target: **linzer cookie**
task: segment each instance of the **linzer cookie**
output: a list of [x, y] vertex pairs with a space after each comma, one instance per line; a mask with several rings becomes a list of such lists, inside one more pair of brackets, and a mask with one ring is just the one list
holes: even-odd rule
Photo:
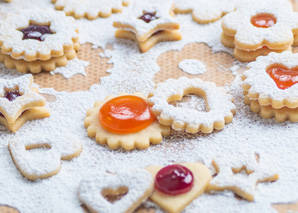
[[107, 144], [110, 149], [117, 149], [122, 147], [126, 150], [139, 149], [144, 149], [148, 148], [150, 144], [159, 144], [162, 140], [162, 136], [166, 136], [170, 134], [170, 128], [162, 125], [157, 122], [155, 116], [151, 113], [149, 105], [148, 105], [145, 97], [140, 93], [136, 93], [131, 95], [125, 94], [121, 94], [117, 97], [111, 96], [106, 97], [104, 101], [99, 101], [94, 104], [94, 107], [88, 110], [84, 123], [88, 133], [88, 136], [92, 138], [94, 137], [97, 143], [104, 145]]
[[[90, 212], [124, 212], [129, 213], [133, 212], [139, 205], [149, 197], [152, 192], [153, 188], [153, 180], [152, 176], [149, 172], [144, 169], [137, 169], [113, 174], [109, 174], [105, 172], [97, 174], [87, 179], [82, 180], [79, 186], [78, 192], [78, 196], [82, 203], [86, 205], [86, 206]], [[117, 198], [121, 199], [110, 199], [113, 197]]]
[[154, 190], [150, 198], [154, 202], [158, 204], [161, 208], [168, 212], [174, 213], [178, 213], [183, 211], [183, 209], [195, 199], [204, 193], [205, 189], [212, 177], [210, 172], [208, 168], [202, 164], [198, 163], [186, 163], [184, 164], [175, 164], [164, 167], [160, 166], [150, 166], [146, 168], [152, 175], [155, 179], [155, 185]]
[[[23, 176], [30, 180], [45, 179], [57, 174], [61, 168], [61, 160], [70, 160], [80, 154], [82, 149], [81, 144], [78, 138], [74, 136], [69, 134], [59, 135], [55, 135], [47, 136], [48, 133], [43, 133], [37, 132], [31, 136], [26, 135], [25, 137], [13, 139], [9, 141], [9, 150], [11, 154], [13, 160], [16, 166], [20, 172]], [[44, 152], [33, 153], [29, 150], [37, 149], [41, 149], [45, 149]]]
[[257, 56], [269, 54], [271, 52], [282, 52], [287, 50], [291, 51], [293, 45], [297, 45], [298, 23], [298, 13], [293, 11], [292, 5], [289, 1], [277, 0], [270, 0], [264, 1], [250, 0], [252, 1], [238, 2], [236, 11], [229, 13], [223, 18], [222, 25], [223, 32], [221, 38], [222, 43], [226, 46], [234, 48], [234, 55], [238, 60], [246, 62], [255, 60]]
[[64, 13], [51, 10], [36, 10], [32, 11], [24, 10], [6, 17], [0, 26], [0, 46], [1, 52], [0, 57], [0, 61], [4, 63], [8, 68], [15, 68], [21, 72], [28, 72], [37, 73], [43, 71], [52, 71], [58, 66], [63, 66], [67, 65], [68, 61], [76, 57], [76, 52], [80, 46], [78, 42], [78, 30], [74, 22], [74, 19], [70, 17], [66, 17]]
[[[233, 97], [225, 92], [223, 89], [219, 88], [212, 82], [205, 82], [199, 79], [189, 79], [185, 77], [182, 77], [178, 79], [168, 79], [166, 82], [158, 84], [157, 86], [149, 95], [148, 103], [152, 106], [152, 111], [162, 125], [169, 125], [176, 130], [185, 130], [186, 132], [193, 133], [201, 132], [206, 133], [211, 133], [214, 129], [219, 130], [223, 128], [225, 124], [232, 122], [233, 116], [236, 110], [233, 101]], [[195, 109], [177, 107], [169, 103], [175, 101], [179, 101], [185, 96], [190, 94], [194, 95], [204, 99], [206, 107], [206, 111], [202, 111]]]
[[91, 20], [95, 19], [99, 17], [107, 17], [111, 16], [112, 13], [117, 13], [122, 12], [123, 8], [123, 6], [128, 6], [129, 4], [129, 0], [75, 0], [51, 0], [51, 2], [55, 4], [55, 9], [60, 10], [62, 10], [68, 15], [74, 16], [77, 19], [85, 17]]
[[206, 0], [175, 0], [175, 7], [174, 12], [177, 13], [192, 13], [193, 20], [194, 20], [200, 24], [205, 24], [217, 21], [218, 20], [223, 16], [226, 14], [235, 10], [235, 8], [237, 0], [214, 0], [210, 1]]
[[287, 119], [297, 122], [298, 96], [298, 87], [297, 83], [298, 69], [298, 54], [293, 54], [290, 52], [284, 52], [282, 53], [271, 53], [267, 56], [257, 58], [256, 62], [253, 62], [248, 65], [248, 70], [243, 75], [243, 88], [245, 96], [245, 103], [251, 105], [252, 112], [260, 113], [262, 117], [267, 118], [274, 117], [279, 121], [284, 121]]
[[134, 3], [130, 10], [125, 11], [121, 17], [114, 22], [114, 27], [119, 28], [116, 32], [115, 35], [116, 38], [121, 38], [133, 40], [137, 41], [141, 52], [146, 52], [150, 50], [154, 45], [161, 41], [174, 41], [181, 40], [181, 34], [178, 30], [180, 26], [178, 22], [174, 19], [174, 15], [173, 10], [174, 6], [173, 1], [169, 0], [161, 1], [147, 1], [149, 0], [140, 2], [138, 1]]
[[0, 124], [6, 126], [10, 131], [15, 132], [27, 121], [35, 119], [39, 119], [44, 118], [50, 116], [49, 111], [43, 107], [46, 102], [42, 96], [38, 94], [38, 89], [32, 87], [33, 79], [32, 75], [26, 75], [13, 79], [0, 79]]
[[[249, 201], [253, 201], [256, 188], [258, 183], [269, 182], [275, 181], [279, 179], [279, 176], [270, 165], [263, 163], [262, 155], [256, 154], [252, 152], [248, 152], [246, 153], [235, 153], [231, 155], [217, 157], [213, 159], [212, 164], [215, 170], [216, 175], [210, 182], [207, 188], [207, 191], [212, 193], [214, 192], [228, 190], [232, 191], [239, 196]], [[257, 156], [259, 156], [257, 160]], [[244, 172], [245, 174], [241, 173]]]

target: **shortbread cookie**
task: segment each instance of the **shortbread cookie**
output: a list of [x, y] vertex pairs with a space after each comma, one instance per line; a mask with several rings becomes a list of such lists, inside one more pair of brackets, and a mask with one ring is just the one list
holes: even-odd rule
[[[255, 154], [256, 153], [248, 152], [246, 153], [240, 153], [234, 154], [223, 157], [217, 157], [213, 159], [212, 164], [215, 170], [216, 175], [210, 182], [207, 188], [207, 191], [212, 192], [228, 190], [232, 191], [239, 196], [249, 201], [254, 201], [254, 194], [258, 183], [275, 181], [279, 179], [279, 175], [273, 171], [270, 165], [266, 165], [262, 163], [262, 156], [259, 157], [259, 163], [257, 160]], [[247, 175], [241, 174], [243, 170]]]
[[162, 125], [157, 122], [155, 117], [152, 114], [144, 96], [140, 93], [136, 93], [131, 95], [121, 94], [117, 97], [111, 96], [106, 97], [104, 101], [97, 101], [94, 105], [94, 107], [88, 110], [84, 123], [85, 127], [87, 128], [88, 136], [92, 138], [95, 137], [96, 142], [103, 145], [107, 144], [110, 149], [117, 149], [122, 147], [126, 150], [139, 149], [144, 149], [148, 148], [150, 144], [159, 144], [162, 140], [162, 136], [168, 136], [170, 133], [170, 128]]
[[32, 87], [33, 79], [32, 75], [28, 74], [28, 75], [21, 76], [13, 79], [0, 79], [0, 111], [7, 121], [7, 122], [11, 124], [15, 122], [24, 111], [36, 107], [40, 107], [44, 106], [46, 102], [44, 97], [36, 93]]
[[129, 0], [51, 0], [55, 5], [55, 9], [60, 10], [62, 10], [68, 15], [74, 16], [77, 19], [85, 17], [91, 20], [95, 19], [99, 17], [108, 17], [113, 13], [117, 13], [122, 12], [123, 8], [123, 6], [128, 6], [129, 2]]
[[[148, 102], [152, 107], [152, 112], [157, 116], [160, 123], [164, 125], [171, 125], [174, 130], [184, 130], [190, 133], [196, 133], [200, 131], [204, 133], [211, 133], [214, 129], [219, 130], [223, 128], [225, 124], [232, 122], [233, 116], [236, 110], [235, 106], [233, 103], [233, 97], [225, 92], [223, 89], [219, 88], [212, 82], [205, 82], [197, 78], [195, 79], [189, 79], [185, 77], [182, 77], [178, 79], [168, 79], [166, 82], [158, 84], [156, 89], [150, 93]], [[207, 111], [199, 111], [197, 110], [184, 108], [182, 109], [169, 104], [171, 101], [179, 101], [188, 94], [193, 94], [204, 98], [206, 105]]]
[[[70, 134], [56, 135], [45, 133], [43, 134], [39, 132], [34, 135], [10, 140], [8, 146], [13, 160], [16, 166], [20, 172], [23, 176], [30, 180], [34, 180], [48, 178], [56, 174], [60, 171], [61, 167], [61, 160], [69, 160], [76, 157], [80, 154], [82, 149], [80, 140], [76, 137]], [[37, 149], [39, 148], [47, 148], [48, 150], [38, 153], [33, 153], [28, 150]]]
[[0, 53], [0, 62], [3, 62], [7, 68], [12, 69], [16, 68], [15, 69], [20, 72], [23, 73], [31, 72], [32, 73], [39, 73], [43, 71], [52, 71], [56, 69], [56, 67], [66, 66], [68, 63], [68, 61], [74, 59], [76, 56], [76, 51], [74, 50], [68, 50], [70, 51], [65, 51], [65, 55], [58, 57], [53, 57], [50, 59], [46, 61], [37, 60], [28, 62], [28, 61], [20, 59], [18, 60], [12, 58], [11, 56]]
[[4, 125], [7, 129], [14, 133], [20, 129], [26, 122], [31, 120], [42, 119], [50, 116], [50, 114], [49, 110], [43, 107], [35, 107], [24, 111], [17, 119], [14, 123], [8, 123], [8, 121], [4, 117], [0, 115], [0, 124]]
[[264, 106], [271, 105], [275, 109], [279, 109], [285, 107], [289, 108], [294, 109], [298, 108], [298, 83], [297, 79], [298, 71], [298, 54], [293, 54], [287, 51], [282, 53], [271, 53], [267, 56], [262, 57], [258, 57], [256, 61], [249, 64], [248, 69], [243, 75], [244, 82], [243, 83], [243, 87], [244, 93], [248, 96], [250, 100], [257, 100], [260, 105]]
[[15, 59], [23, 59], [27, 61], [33, 61], [40, 60], [45, 61], [55, 57], [59, 57], [65, 55], [65, 52], [71, 50], [78, 48], [78, 32], [77, 27], [72, 17], [67, 17], [64, 13], [51, 10], [36, 10], [23, 10], [18, 13], [7, 16], [0, 25], [0, 43], [1, 53], [10, 56]]
[[161, 1], [155, 0], [147, 0], [143, 1], [135, 1], [131, 9], [125, 11], [122, 16], [115, 21], [113, 25], [114, 27], [119, 28], [126, 31], [132, 31], [136, 36], [137, 40], [143, 42], [147, 40], [151, 36], [155, 33], [162, 30], [170, 31], [174, 30], [178, 30], [180, 26], [178, 22], [173, 18], [173, 9], [174, 5], [172, 0], [165, 0]]
[[145, 41], [139, 41], [136, 37], [136, 36], [133, 32], [120, 29], [118, 29], [115, 34], [116, 39], [117, 38], [120, 38], [132, 40], [137, 42], [140, 49], [143, 53], [148, 51], [154, 46], [158, 43], [162, 41], [177, 41], [182, 39], [181, 33], [178, 31], [177, 30], [169, 31], [164, 30], [156, 32]]
[[192, 16], [194, 20], [200, 24], [205, 24], [217, 21], [219, 19], [226, 14], [235, 10], [235, 8], [237, 0], [211, 0], [213, 1], [207, 0], [175, 0], [175, 7], [174, 12], [177, 13], [192, 13]]
[[[82, 203], [86, 205], [86, 206], [90, 212], [103, 212], [107, 213], [122, 212], [130, 213], [134, 211], [141, 203], [147, 199], [152, 192], [153, 188], [153, 179], [150, 173], [144, 169], [137, 169], [139, 170], [134, 170], [122, 172], [116, 174], [100, 173], [89, 178], [81, 181], [78, 191], [78, 196]], [[106, 197], [110, 196], [108, 195], [121, 196], [123, 197], [113, 203], [108, 201]]]
[[202, 194], [203, 194], [208, 184], [212, 177], [210, 172], [208, 168], [202, 164], [198, 163], [186, 163], [184, 164], [176, 164], [165, 167], [159, 166], [150, 166], [146, 168], [152, 174], [155, 179], [155, 189], [150, 197], [151, 200], [159, 205], [163, 209], [168, 212], [175, 213], [182, 212], [185, 207]]

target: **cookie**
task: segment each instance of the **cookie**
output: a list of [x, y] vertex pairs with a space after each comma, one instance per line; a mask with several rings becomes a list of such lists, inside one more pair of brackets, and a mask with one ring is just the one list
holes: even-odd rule
[[[12, 158], [17, 168], [23, 176], [32, 181], [39, 179], [45, 179], [57, 174], [61, 168], [61, 160], [70, 160], [80, 155], [82, 149], [80, 140], [76, 137], [72, 135], [68, 134], [58, 135], [48, 135], [48, 133], [42, 134], [38, 132], [29, 136], [13, 139], [9, 141], [8, 147]], [[41, 148], [48, 149], [45, 151], [37, 153], [33, 153], [28, 150], [39, 149]]]
[[84, 123], [86, 129], [87, 127], [88, 136], [95, 139], [97, 143], [103, 145], [107, 144], [110, 149], [124, 148], [125, 150], [140, 149], [144, 149], [148, 148], [150, 144], [159, 144], [162, 140], [162, 136], [168, 136], [170, 133], [170, 128], [162, 125], [157, 122], [155, 116], [151, 113], [150, 108], [146, 101], [146, 98], [140, 93], [135, 93], [131, 95], [121, 93], [118, 97], [111, 96], [107, 96], [104, 101], [97, 101], [94, 105], [94, 107], [88, 110]]
[[[138, 1], [134, 3], [132, 7], [128, 10], [120, 17], [114, 21], [113, 26], [120, 29], [114, 34], [118, 38], [127, 38], [133, 40], [137, 40], [139, 45], [140, 45], [141, 51], [147, 50], [149, 46], [150, 48], [155, 43], [162, 40], [168, 41], [171, 40], [181, 40], [181, 36], [177, 31], [180, 27], [179, 23], [174, 19], [174, 12], [173, 14], [174, 5], [172, 0], [168, 0], [160, 1], [155, 0], [153, 1], [146, 0], [141, 2]], [[134, 36], [129, 33], [128, 31], [132, 32]], [[170, 35], [169, 32], [173, 32]], [[146, 48], [142, 47], [146, 45]]]
[[215, 0], [211, 1], [205, 0], [175, 0], [175, 7], [174, 12], [177, 13], [192, 13], [193, 20], [200, 24], [206, 24], [217, 21], [218, 20], [223, 16], [226, 14], [235, 10], [235, 8], [237, 0]]
[[275, 109], [279, 109], [285, 107], [292, 109], [298, 108], [298, 86], [297, 82], [298, 68], [298, 54], [294, 54], [287, 51], [282, 53], [271, 53], [267, 56], [260, 57], [254, 62], [248, 64], [248, 70], [244, 72], [243, 77], [243, 87], [244, 93], [249, 99], [254, 101], [258, 101], [261, 106], [271, 106]]
[[[279, 179], [279, 175], [273, 171], [274, 169], [267, 165], [262, 162], [262, 156], [259, 154], [250, 152], [244, 153], [235, 153], [224, 156], [217, 157], [213, 159], [212, 164], [215, 170], [216, 175], [210, 182], [206, 190], [211, 193], [219, 191], [227, 190], [232, 191], [239, 196], [249, 201], [253, 201], [256, 188], [258, 183], [269, 182], [275, 181]], [[259, 163], [256, 158], [256, 154], [259, 156]], [[245, 172], [245, 175], [242, 173]]]
[[[235, 48], [234, 53], [235, 58], [242, 61], [248, 61], [255, 60], [256, 57], [248, 57], [251, 53], [255, 56], [266, 54], [270, 52], [280, 52], [288, 50], [292, 47], [292, 45], [297, 43], [296, 36], [298, 32], [298, 13], [293, 11], [292, 5], [289, 1], [277, 0], [259, 1], [253, 0], [251, 1], [239, 2], [235, 11], [228, 14], [223, 18], [222, 25], [223, 32], [221, 40], [224, 45]], [[257, 51], [265, 47], [266, 51]]]
[[[82, 180], [79, 186], [78, 192], [78, 196], [81, 202], [86, 205], [86, 206], [90, 212], [103, 212], [107, 213], [120, 212], [133, 212], [141, 203], [147, 199], [152, 192], [153, 188], [153, 179], [150, 173], [144, 169], [137, 169], [129, 171], [125, 171], [114, 174], [109, 174], [104, 172]], [[109, 202], [107, 198], [112, 195], [121, 197], [120, 200], [116, 200], [115, 202]]]
[[[212, 82], [205, 82], [197, 78], [195, 79], [189, 79], [186, 77], [182, 77], [178, 79], [169, 79], [163, 83], [158, 84], [157, 86], [149, 95], [148, 103], [152, 106], [152, 111], [158, 119], [161, 124], [172, 126], [173, 129], [178, 130], [185, 130], [186, 132], [193, 133], [201, 132], [206, 133], [211, 133], [214, 129], [219, 130], [223, 128], [225, 124], [232, 122], [233, 116], [236, 110], [235, 106], [233, 103], [233, 97], [225, 92], [223, 89], [219, 88]], [[168, 103], [175, 101], [179, 101], [188, 94], [192, 94], [204, 98], [207, 111], [199, 111], [195, 109], [183, 108], [176, 107]]]
[[150, 198], [154, 202], [158, 204], [161, 208], [168, 212], [175, 213], [182, 212], [184, 208], [188, 205], [195, 199], [204, 193], [205, 189], [212, 177], [210, 172], [208, 168], [202, 164], [198, 163], [187, 163], [183, 164], [176, 164], [164, 167], [160, 166], [150, 166], [146, 168], [152, 175], [155, 179], [155, 188]]
[[123, 6], [128, 6], [129, 4], [129, 0], [107, 0], [109, 1], [103, 0], [51, 0], [51, 2], [55, 4], [55, 9], [59, 10], [63, 10], [66, 14], [67, 15], [73, 16], [77, 19], [85, 17], [91, 20], [95, 19], [99, 17], [107, 17], [111, 16], [112, 13], [118, 13], [122, 12], [123, 8]]

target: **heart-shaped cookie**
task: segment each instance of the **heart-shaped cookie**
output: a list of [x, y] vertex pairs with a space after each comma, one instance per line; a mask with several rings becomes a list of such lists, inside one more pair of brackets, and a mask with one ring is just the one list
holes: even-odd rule
[[[73, 158], [78, 156], [81, 152], [81, 142], [75, 137], [71, 135], [57, 135], [39, 134], [41, 133], [31, 136], [27, 136], [22, 138], [14, 139], [9, 141], [9, 149], [13, 160], [20, 173], [28, 179], [33, 180], [42, 179], [50, 177], [56, 174], [60, 171], [61, 165], [61, 160], [69, 160]], [[40, 149], [41, 148], [48, 149], [41, 151], [41, 150], [33, 152], [29, 150]]]
[[282, 90], [289, 88], [295, 84], [298, 83], [298, 67], [290, 68], [286, 67], [282, 65], [272, 65], [274, 66], [270, 66], [266, 71], [269, 75], [274, 81], [279, 89], [284, 89]]
[[[153, 179], [151, 174], [147, 170], [143, 169], [139, 169], [137, 170], [127, 171], [115, 174], [111, 174], [105, 173], [98, 174], [88, 179], [81, 181], [78, 191], [78, 196], [81, 201], [85, 204], [89, 211], [94, 212], [114, 213], [117, 212], [132, 212], [145, 200], [149, 197], [153, 189]], [[105, 197], [109, 195], [118, 196], [116, 195], [122, 196], [121, 199], [114, 201], [113, 203], [108, 201]]]
[[[193, 184], [190, 190], [184, 193], [173, 195], [163, 193], [156, 189], [157, 184], [155, 182], [155, 189], [150, 197], [151, 200], [159, 205], [160, 207], [168, 212], [175, 213], [181, 212], [186, 206], [203, 193], [204, 193], [205, 189], [212, 178], [209, 169], [204, 165], [200, 163], [186, 163], [184, 164], [177, 164], [183, 166], [190, 170], [193, 176]], [[150, 166], [146, 168], [151, 174], [154, 178], [163, 167], [161, 166]], [[173, 182], [175, 184], [177, 180], [177, 176]], [[180, 176], [182, 175], [177, 175]]]

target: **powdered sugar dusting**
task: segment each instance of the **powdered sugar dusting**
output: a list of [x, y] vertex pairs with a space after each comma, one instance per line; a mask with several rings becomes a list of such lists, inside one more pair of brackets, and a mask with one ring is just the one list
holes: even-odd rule
[[84, 76], [86, 76], [85, 68], [89, 65], [89, 62], [81, 60], [80, 60], [77, 58], [74, 59], [68, 62], [68, 65], [64, 67], [58, 67], [53, 71], [49, 72], [53, 75], [56, 74], [60, 74], [64, 76], [66, 78], [70, 78], [75, 75], [80, 74]]
[[189, 74], [195, 75], [202, 74], [206, 72], [206, 68], [205, 64], [200, 61], [199, 61], [195, 59], [185, 59], [179, 63], [179, 68], [183, 71]]

